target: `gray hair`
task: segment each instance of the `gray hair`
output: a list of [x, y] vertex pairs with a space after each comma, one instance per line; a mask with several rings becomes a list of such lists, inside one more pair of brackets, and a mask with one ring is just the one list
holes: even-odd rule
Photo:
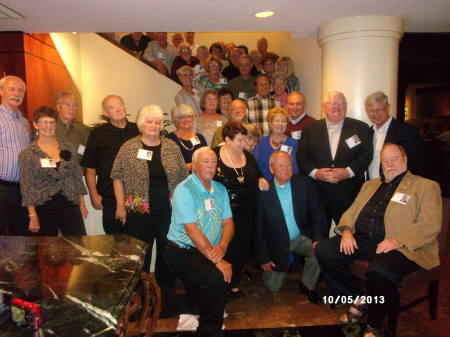
[[274, 161], [276, 156], [285, 155], [290, 159], [292, 165], [292, 158], [290, 154], [288, 152], [279, 150], [274, 152], [270, 155], [269, 161], [269, 165], [270, 167], [273, 166]]
[[190, 116], [195, 117], [195, 114], [193, 109], [190, 105], [186, 104], [179, 104], [179, 105], [175, 107], [171, 110], [172, 122], [173, 120], [176, 124], [176, 120], [181, 117], [188, 117]]
[[69, 96], [75, 98], [76, 100], [76, 95], [74, 93], [67, 91], [62, 91], [64, 92], [60, 92], [56, 97], [56, 104], [60, 104], [63, 99], [64, 98]]
[[383, 105], [388, 105], [389, 103], [387, 95], [381, 91], [377, 91], [367, 96], [365, 100], [365, 105], [366, 107], [372, 105], [372, 104], [381, 102], [385, 104]]
[[139, 131], [140, 130], [142, 125], [147, 117], [157, 117], [161, 119], [161, 121], [163, 121], [163, 117], [164, 115], [162, 110], [158, 105], [152, 104], [151, 104], [140, 109], [137, 116], [136, 123], [138, 127]]
[[27, 90], [25, 82], [24, 82], [20, 77], [12, 75], [7, 75], [0, 79], [0, 88], [2, 88], [6, 81], [14, 79], [16, 79], [23, 83], [22, 84], [24, 88], [25, 92]]
[[331, 91], [327, 93], [324, 98], [324, 104], [329, 102], [330, 101], [332, 97], [339, 96], [342, 98], [346, 106], [347, 104], [346, 98], [344, 94], [338, 91]]
[[287, 76], [280, 72], [274, 72], [271, 79], [272, 83], [276, 82], [274, 81], [279, 79], [283, 80], [283, 82], [287, 84]]
[[215, 155], [215, 153], [211, 148], [207, 146], [202, 146], [204, 147], [199, 148], [193, 153], [192, 158], [192, 163], [196, 163], [198, 159], [198, 156], [203, 153], [209, 151], [213, 152]]
[[189, 66], [186, 65], [181, 67], [176, 71], [177, 76], [179, 77], [185, 75], [187, 74], [185, 73], [193, 74], [193, 68]]
[[190, 49], [190, 44], [184, 41], [182, 42], [178, 45], [178, 50], [181, 51], [181, 49], [185, 48]]

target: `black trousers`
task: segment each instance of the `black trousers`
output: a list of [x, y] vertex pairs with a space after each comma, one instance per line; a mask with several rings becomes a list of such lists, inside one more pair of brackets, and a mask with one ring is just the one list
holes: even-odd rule
[[21, 205], [22, 200], [19, 183], [8, 183], [0, 181], [0, 235], [16, 235], [20, 236], [29, 235], [28, 226], [28, 220], [27, 209]]
[[224, 313], [227, 287], [223, 275], [216, 266], [196, 249], [192, 248], [188, 249], [179, 247], [173, 243], [169, 242], [165, 249], [164, 254], [165, 259], [169, 268], [174, 274], [182, 279], [186, 283], [190, 285], [186, 290], [195, 292], [194, 296], [187, 294], [191, 298], [195, 298], [200, 313], [199, 324], [197, 332], [200, 337], [215, 337], [222, 336], [223, 315]]
[[116, 205], [116, 201], [114, 197], [102, 196], [102, 206], [103, 204], [102, 217], [103, 227], [106, 234], [110, 234], [123, 233], [125, 228], [119, 220], [115, 219]]
[[80, 208], [80, 206], [72, 203], [64, 196], [59, 192], [43, 205], [35, 207], [39, 219], [40, 229], [35, 235], [40, 236], [58, 236], [58, 228], [64, 236], [79, 236], [86, 235], [86, 231]]
[[[372, 327], [381, 329], [386, 315], [393, 304], [393, 300], [397, 293], [397, 286], [404, 277], [416, 270], [420, 269], [420, 267], [397, 250], [393, 250], [387, 253], [377, 254], [375, 253], [378, 242], [372, 241], [366, 238], [355, 235], [358, 247], [353, 255], [345, 255], [339, 251], [341, 236], [336, 236], [319, 242], [315, 249], [315, 254], [321, 268], [323, 277], [330, 287], [334, 296], [353, 296], [353, 300], [356, 296], [366, 295], [371, 303], [368, 304], [368, 324]], [[366, 274], [367, 280], [367, 294], [358, 286], [358, 281], [356, 277], [352, 275], [349, 267], [352, 262], [358, 259], [364, 259], [372, 261]]]
[[174, 294], [175, 282], [175, 277], [168, 269], [163, 256], [163, 251], [168, 241], [167, 236], [170, 224], [171, 216], [170, 214], [163, 214], [159, 215], [130, 212], [127, 215], [126, 223], [124, 229], [124, 233], [145, 242], [149, 244], [149, 247], [146, 253], [144, 264], [144, 271], [149, 272], [151, 263], [153, 243], [156, 237], [156, 253], [157, 251], [155, 266], [155, 278], [158, 284], [161, 289], [163, 306], [165, 308], [171, 305], [170, 303]]

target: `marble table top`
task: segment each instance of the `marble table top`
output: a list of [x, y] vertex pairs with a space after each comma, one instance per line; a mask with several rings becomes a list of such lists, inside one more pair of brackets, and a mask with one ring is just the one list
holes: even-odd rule
[[[12, 298], [16, 297], [39, 304], [42, 312], [42, 321], [41, 328], [44, 336], [71, 337], [96, 336], [101, 331], [115, 326], [122, 311], [138, 282], [144, 259], [147, 244], [141, 241], [121, 234], [75, 237], [0, 237], [0, 292]], [[0, 336], [12, 337], [29, 335], [25, 329], [10, 321], [0, 326]]]

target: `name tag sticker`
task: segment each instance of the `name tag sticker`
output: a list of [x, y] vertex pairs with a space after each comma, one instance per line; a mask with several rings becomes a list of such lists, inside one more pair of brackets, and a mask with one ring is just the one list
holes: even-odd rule
[[247, 94], [244, 92], [239, 92], [238, 97], [241, 99], [247, 99]]
[[142, 149], [139, 149], [138, 151], [137, 158], [140, 159], [151, 161], [152, 160], [152, 156], [153, 152], [151, 151], [146, 150]]
[[214, 210], [216, 205], [215, 204], [215, 199], [213, 198], [209, 198], [204, 201], [206, 211]]
[[412, 196], [402, 193], [398, 192], [397, 191], [391, 199], [391, 201], [399, 203], [404, 205], [407, 204], [411, 197]]
[[357, 135], [354, 135], [352, 136], [346, 140], [346, 142], [350, 149], [360, 144], [361, 142], [361, 141]]
[[281, 145], [280, 150], [281, 151], [287, 152], [287, 153], [291, 154], [292, 150], [292, 147], [287, 145]]
[[292, 131], [291, 134], [291, 136], [293, 139], [300, 140], [302, 132], [303, 131]]
[[220, 78], [219, 83], [222, 84], [226, 84], [226, 82], [225, 78]]
[[53, 159], [46, 158], [42, 158], [40, 159], [41, 167], [44, 168], [56, 168], [56, 161]]
[[78, 150], [77, 152], [81, 155], [83, 155], [85, 151], [85, 146], [81, 144], [79, 144]]
[[217, 121], [216, 123], [217, 127], [221, 127], [223, 124], [223, 122], [221, 121]]
[[165, 56], [162, 52], [158, 52], [158, 54], [157, 52], [158, 58], [162, 59], [166, 57]]
[[190, 139], [190, 140], [193, 146], [200, 144], [200, 141], [198, 137], [196, 136], [195, 136]]

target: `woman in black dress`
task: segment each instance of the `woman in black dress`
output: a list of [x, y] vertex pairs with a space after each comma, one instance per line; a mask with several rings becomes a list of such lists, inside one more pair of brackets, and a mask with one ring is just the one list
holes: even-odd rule
[[220, 182], [226, 187], [229, 195], [235, 229], [233, 238], [228, 248], [225, 259], [231, 263], [233, 267], [233, 274], [229, 294], [230, 298], [235, 298], [245, 296], [239, 288], [240, 272], [250, 252], [253, 234], [253, 229], [255, 198], [255, 194], [258, 188], [262, 190], [267, 190], [269, 186], [268, 182], [264, 179], [252, 154], [245, 150], [245, 145], [247, 134], [246, 128], [240, 123], [234, 121], [230, 121], [223, 127], [223, 136], [225, 144], [214, 149], [218, 159], [216, 177], [213, 179]]

